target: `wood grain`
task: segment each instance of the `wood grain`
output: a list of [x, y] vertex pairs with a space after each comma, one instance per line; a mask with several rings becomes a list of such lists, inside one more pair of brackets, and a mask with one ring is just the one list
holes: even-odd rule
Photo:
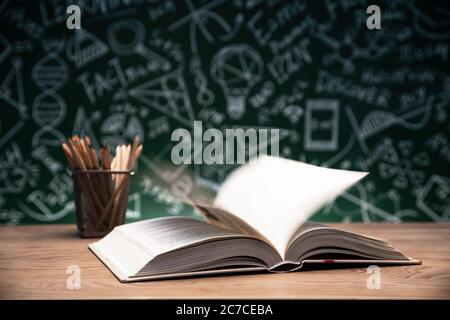
[[[369, 290], [366, 285], [368, 275], [365, 268], [359, 268], [328, 270], [317, 270], [280, 274], [252, 274], [209, 277], [122, 284], [113, 275], [86, 247], [93, 239], [81, 239], [76, 235], [75, 225], [9, 226], [0, 226], [0, 299], [73, 299], [126, 298], [281, 298], [329, 298], [372, 299], [427, 298], [450, 299], [450, 223], [405, 223], [403, 224], [329, 224], [339, 228], [387, 239], [407, 255], [422, 260], [422, 265], [386, 267], [381, 268], [381, 288], [377, 290]], [[81, 269], [81, 289], [77, 290], [66, 289], [67, 269], [69, 265], [78, 265]]]

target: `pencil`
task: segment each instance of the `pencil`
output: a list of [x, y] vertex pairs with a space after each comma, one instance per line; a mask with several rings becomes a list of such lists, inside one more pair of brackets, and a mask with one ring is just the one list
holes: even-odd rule
[[[98, 231], [102, 230], [106, 232], [115, 226], [123, 223], [128, 202], [127, 197], [130, 173], [134, 166], [143, 149], [139, 136], [135, 136], [131, 144], [120, 144], [115, 147], [115, 153], [114, 157], [111, 156], [109, 144], [97, 150], [92, 145], [92, 141], [89, 136], [84, 136], [74, 135], [65, 141], [61, 141], [62, 148], [69, 165], [74, 173], [74, 178], [78, 184], [79, 192], [83, 192], [86, 204], [82, 209], [88, 217], [84, 223], [87, 231]], [[86, 170], [91, 170], [88, 172], [82, 172]]]

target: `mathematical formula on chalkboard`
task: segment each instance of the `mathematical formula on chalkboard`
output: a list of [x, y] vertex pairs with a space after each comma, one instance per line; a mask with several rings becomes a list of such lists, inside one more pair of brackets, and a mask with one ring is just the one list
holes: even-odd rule
[[[450, 219], [450, 121], [450, 64], [449, 60], [450, 10], [446, 1], [336, 1], [226, 0], [134, 1], [19, 1], [5, 0], [0, 5], [0, 224], [75, 222], [72, 179], [60, 147], [60, 141], [74, 134], [89, 135], [95, 147], [127, 143], [138, 134], [144, 145], [144, 152], [139, 161], [130, 192], [127, 216], [129, 221], [164, 215], [191, 215], [195, 213], [177, 198], [180, 193], [214, 194], [222, 181], [237, 165], [174, 165], [170, 158], [172, 148], [171, 133], [180, 128], [193, 132], [195, 121], [201, 121], [204, 129], [248, 128], [278, 130], [280, 156], [334, 168], [369, 171], [369, 176], [316, 214], [312, 219], [326, 221], [440, 221]], [[368, 7], [375, 4], [379, 9], [379, 27], [368, 28]], [[74, 2], [79, 8], [79, 24], [69, 28], [67, 8]]]

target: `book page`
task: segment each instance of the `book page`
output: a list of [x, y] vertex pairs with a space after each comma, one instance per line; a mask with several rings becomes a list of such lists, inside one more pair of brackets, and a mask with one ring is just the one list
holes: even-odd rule
[[153, 219], [132, 223], [117, 227], [115, 230], [121, 233], [129, 239], [137, 243], [153, 256], [157, 255], [191, 245], [213, 240], [222, 239], [238, 238], [243, 236], [234, 232], [214, 226], [205, 222], [186, 217], [166, 217]]
[[227, 178], [219, 190], [219, 191], [213, 204], [236, 215], [247, 223], [271, 242], [283, 258], [289, 241], [297, 229], [320, 208], [364, 177], [368, 173], [325, 168], [291, 160], [276, 157], [264, 156], [255, 161], [238, 168]]
[[281, 259], [272, 246], [256, 238], [191, 218], [178, 216], [179, 217], [165, 217], [146, 220], [119, 226], [99, 241], [89, 245], [90, 249], [112, 270], [121, 281], [127, 280], [131, 277], [137, 277], [164, 273], [168, 274], [192, 271], [201, 271], [212, 268], [240, 266], [266, 268], [281, 261]]
[[237, 233], [247, 235], [261, 240], [269, 243], [271, 243], [252, 227], [244, 221], [237, 216], [224, 210], [220, 208], [199, 203], [200, 202], [191, 201], [190, 204], [196, 208], [204, 217], [209, 224], [223, 228], [233, 231]]
[[307, 221], [295, 233], [294, 237], [291, 240], [286, 255], [287, 259], [297, 261], [321, 254], [324, 259], [354, 259], [355, 257], [371, 259], [407, 260], [407, 257], [403, 255], [400, 251], [394, 248], [385, 240], [337, 229], [324, 225]]

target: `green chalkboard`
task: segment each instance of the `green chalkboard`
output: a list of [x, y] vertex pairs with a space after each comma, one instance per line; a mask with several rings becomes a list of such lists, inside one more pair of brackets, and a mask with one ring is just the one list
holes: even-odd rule
[[[171, 161], [171, 133], [178, 128], [192, 129], [194, 119], [202, 121], [204, 128], [280, 128], [280, 156], [328, 167], [370, 171], [369, 177], [321, 210], [312, 218], [323, 221], [383, 221], [448, 220], [450, 216], [449, 138], [450, 78], [449, 69], [450, 9], [445, 1], [285, 1], [240, 0], [118, 1], [85, 0], [79, 1], [3, 1], [0, 5], [0, 223], [66, 223], [75, 221], [71, 175], [59, 145], [61, 140], [73, 134], [89, 135], [96, 146], [128, 142], [137, 134], [144, 141], [144, 151], [133, 178], [127, 215], [128, 221], [166, 215], [194, 215], [193, 211], [178, 201], [176, 195], [182, 192], [213, 194], [234, 165], [174, 165]], [[77, 4], [81, 10], [81, 30], [69, 30], [66, 25], [68, 4]], [[374, 4], [380, 7], [380, 29], [369, 29], [367, 7]]]

